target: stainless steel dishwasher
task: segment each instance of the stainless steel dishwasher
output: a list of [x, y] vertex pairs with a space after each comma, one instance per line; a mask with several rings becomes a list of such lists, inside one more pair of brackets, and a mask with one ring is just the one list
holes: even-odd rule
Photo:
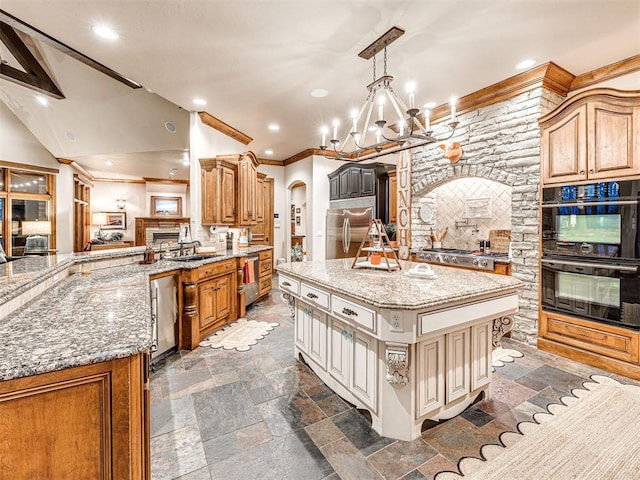
[[177, 275], [173, 274], [155, 279], [150, 282], [151, 294], [151, 308], [152, 320], [153, 342], [151, 349], [152, 353], [152, 360], [167, 352], [177, 346], [177, 324], [176, 326], [178, 312], [177, 303]]
[[[245, 266], [243, 275], [245, 299], [245, 306], [249, 305], [257, 300], [259, 291], [258, 277], [259, 275], [259, 256], [249, 256], [245, 257]], [[253, 268], [249, 267], [251, 262], [253, 264]]]

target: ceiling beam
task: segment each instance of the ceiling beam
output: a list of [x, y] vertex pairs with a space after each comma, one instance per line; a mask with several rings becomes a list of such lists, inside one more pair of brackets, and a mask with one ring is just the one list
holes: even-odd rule
[[205, 111], [200, 111], [198, 114], [202, 122], [206, 125], [246, 145], [253, 141], [253, 138], [234, 128]]
[[18, 30], [64, 53], [114, 79], [134, 89], [143, 87], [138, 83], [125, 77], [117, 72], [85, 55], [78, 51], [30, 25], [0, 9], [0, 21], [5, 23]]
[[16, 68], [5, 62], [0, 63], [0, 77], [17, 84], [50, 96], [57, 99], [63, 99], [65, 96], [50, 76], [49, 74], [38, 61], [22, 39], [18, 35], [14, 28], [4, 22], [0, 22], [0, 40], [7, 48], [20, 65], [23, 67], [24, 71]]

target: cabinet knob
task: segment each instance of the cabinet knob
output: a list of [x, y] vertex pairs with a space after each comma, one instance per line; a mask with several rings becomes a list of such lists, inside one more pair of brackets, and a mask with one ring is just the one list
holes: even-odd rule
[[594, 169], [590, 169], [589, 172], [591, 174], [595, 173], [594, 172]]
[[580, 170], [579, 173], [581, 175], [583, 175], [585, 173], [584, 170]]

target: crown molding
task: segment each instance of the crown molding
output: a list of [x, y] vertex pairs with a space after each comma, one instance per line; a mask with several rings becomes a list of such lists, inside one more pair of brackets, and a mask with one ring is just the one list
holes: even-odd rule
[[229, 125], [205, 111], [200, 111], [198, 114], [203, 124], [204, 124], [246, 145], [247, 145], [254, 139]]
[[142, 183], [152, 183], [171, 184], [190, 185], [190, 180], [168, 179], [154, 178], [148, 177], [143, 177], [142, 179]]
[[53, 174], [58, 174], [60, 169], [54, 168], [44, 167], [27, 164], [20, 163], [0, 160], [0, 167], [7, 168], [12, 168], [29, 171], [40, 173]]
[[280, 160], [257, 158], [257, 159], [260, 164], [267, 165], [280, 166], [284, 166], [284, 161]]
[[640, 70], [640, 54], [628, 58], [593, 70], [582, 74], [575, 77], [571, 84], [570, 91], [572, 91], [583, 88]]

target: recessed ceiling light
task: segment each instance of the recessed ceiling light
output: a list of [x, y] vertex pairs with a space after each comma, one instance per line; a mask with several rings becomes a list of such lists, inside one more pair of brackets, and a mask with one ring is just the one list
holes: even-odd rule
[[115, 40], [119, 38], [119, 34], [109, 27], [104, 25], [94, 25], [91, 30], [97, 35], [103, 38], [110, 40]]
[[201, 106], [203, 106], [207, 104], [207, 102], [205, 99], [199, 98], [193, 98], [192, 101], [195, 104]]
[[434, 102], [428, 102], [424, 104], [424, 108], [427, 109], [433, 109], [436, 105], [436, 103]]
[[280, 129], [279, 125], [275, 124], [269, 124], [268, 129], [271, 131], [279, 131]]
[[47, 106], [49, 102], [48, 103], [48, 99], [43, 96], [39, 95], [37, 97], [36, 95], [36, 100], [43, 106]]
[[106, 166], [112, 167], [111, 166], [113, 165], [112, 161], [107, 161], [105, 162]]
[[67, 139], [71, 141], [75, 141], [76, 139], [75, 135], [72, 132], [68, 131], [67, 130], [66, 135]]
[[269, 149], [268, 149], [263, 152], [267, 155], [273, 155], [273, 150]]
[[176, 131], [176, 125], [171, 122], [167, 121], [165, 124], [165, 127], [167, 131], [171, 133], [175, 133]]
[[312, 89], [309, 93], [312, 97], [319, 98], [326, 97], [329, 93], [326, 89], [316, 88], [317, 89]]
[[527, 59], [522, 61], [515, 65], [515, 68], [519, 70], [524, 70], [529, 68], [535, 65], [536, 61], [533, 59]]

